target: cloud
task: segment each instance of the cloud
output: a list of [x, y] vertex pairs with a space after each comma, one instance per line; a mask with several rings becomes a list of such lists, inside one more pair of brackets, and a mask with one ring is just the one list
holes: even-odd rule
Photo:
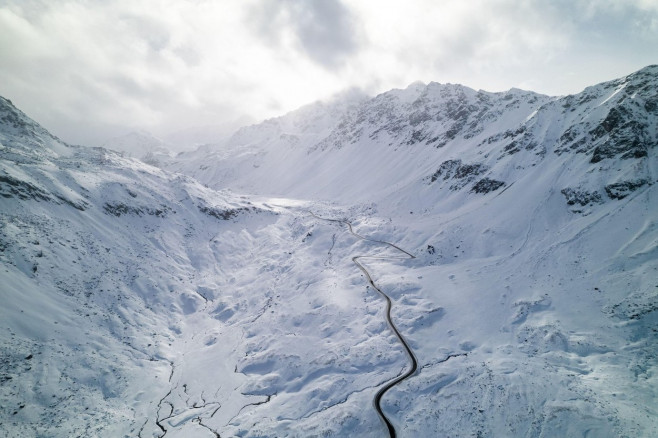
[[381, 0], [374, 9], [369, 2], [359, 3], [355, 8], [359, 17], [365, 24], [365, 30], [371, 43], [365, 49], [364, 61], [358, 71], [378, 75], [378, 80], [388, 86], [394, 86], [393, 81], [409, 83], [415, 80], [465, 83], [477, 87], [499, 89], [509, 88], [515, 80], [509, 76], [530, 65], [544, 64], [568, 44], [564, 22], [553, 19], [541, 5], [535, 5], [530, 2], [477, 0], [464, 1], [418, 1], [404, 4], [395, 1]]
[[494, 91], [515, 87], [530, 88], [553, 95], [575, 92], [590, 84], [617, 77], [656, 61], [654, 53], [658, 42], [658, 6], [652, 0], [579, 0], [469, 0], [410, 0], [403, 2], [396, 0], [153, 0], [137, 2], [130, 0], [5, 0], [0, 7], [0, 92], [57, 134], [74, 142], [98, 144], [115, 131], [142, 127], [160, 135], [194, 125], [209, 125], [249, 115], [255, 118], [271, 117], [353, 86], [374, 94], [418, 80], [460, 83]]
[[252, 5], [250, 12], [253, 27], [266, 43], [276, 44], [280, 47], [286, 44], [292, 44], [315, 62], [327, 68], [336, 68], [344, 64], [350, 55], [356, 53], [359, 47], [359, 33], [357, 23], [349, 10], [338, 0], [266, 0]]

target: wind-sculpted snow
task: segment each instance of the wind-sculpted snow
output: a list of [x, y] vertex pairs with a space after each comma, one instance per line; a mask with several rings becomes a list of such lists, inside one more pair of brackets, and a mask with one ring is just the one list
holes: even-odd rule
[[[385, 323], [383, 303], [352, 259], [368, 253], [367, 272], [391, 302], [391, 319], [417, 359], [417, 372], [387, 390], [380, 407], [399, 437], [435, 436], [632, 437], [657, 435], [658, 240], [656, 67], [648, 67], [627, 77], [590, 87], [577, 95], [553, 98], [519, 90], [493, 94], [456, 85], [418, 84], [369, 99], [356, 98], [306, 107], [298, 112], [241, 130], [221, 148], [203, 147], [168, 164], [191, 175], [173, 174], [103, 149], [65, 145], [3, 99], [0, 105], [0, 229], [0, 436], [242, 436], [383, 436], [387, 432], [372, 406], [373, 396], [409, 369], [404, 349]], [[358, 236], [307, 215], [310, 209], [319, 216], [345, 218]], [[399, 251], [358, 237], [397, 244], [416, 257], [397, 259]]]

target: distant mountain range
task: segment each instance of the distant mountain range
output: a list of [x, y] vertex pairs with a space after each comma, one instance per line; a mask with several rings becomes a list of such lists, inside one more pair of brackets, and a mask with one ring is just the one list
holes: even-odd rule
[[[575, 210], [585, 211], [594, 204], [619, 197], [653, 181], [648, 156], [658, 142], [656, 115], [658, 110], [658, 66], [650, 66], [626, 77], [587, 88], [579, 94], [556, 98], [516, 89], [498, 93], [477, 91], [461, 85], [416, 83], [403, 90], [393, 90], [372, 98], [313, 104], [283, 116], [238, 130], [221, 149], [202, 149], [179, 156], [167, 168], [185, 173], [212, 187], [227, 187], [253, 193], [362, 201], [373, 197], [402, 196], [421, 191], [433, 203], [458, 191], [482, 193], [504, 188], [529, 175], [546, 172], [547, 167], [559, 166], [561, 174], [556, 182], [564, 192], [565, 200]], [[358, 189], [348, 176], [359, 173]]]

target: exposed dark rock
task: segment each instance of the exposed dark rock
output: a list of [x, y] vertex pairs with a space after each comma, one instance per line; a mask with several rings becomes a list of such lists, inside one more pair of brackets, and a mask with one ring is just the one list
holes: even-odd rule
[[455, 173], [455, 178], [463, 178], [471, 176], [475, 176], [480, 174], [487, 170], [486, 166], [479, 164], [465, 164], [458, 167]]
[[509, 138], [513, 138], [518, 136], [522, 134], [526, 131], [526, 126], [521, 126], [515, 130], [507, 130], [499, 134], [494, 135], [487, 138], [483, 143], [485, 142], [489, 144], [505, 139]]
[[456, 184], [450, 188], [456, 190], [462, 187], [466, 184], [471, 181], [477, 176], [487, 171], [488, 167], [480, 163], [472, 164], [462, 164], [462, 160], [456, 159], [458, 160], [448, 160], [443, 162], [435, 173], [430, 176], [430, 183], [436, 182], [440, 178], [444, 180], [453, 179], [461, 180]]
[[644, 106], [645, 110], [650, 113], [658, 114], [658, 95], [657, 95], [650, 98], [646, 99]]
[[480, 193], [488, 193], [496, 190], [505, 185], [503, 181], [494, 180], [489, 178], [483, 178], [475, 184], [471, 190], [471, 192]]
[[520, 149], [519, 145], [516, 141], [512, 141], [511, 143], [506, 146], [505, 146], [504, 150], [506, 153], [511, 155], [516, 153], [520, 151]]
[[410, 145], [422, 142], [423, 141], [428, 137], [428, 134], [421, 130], [415, 130], [412, 132], [411, 139], [406, 143]]
[[624, 181], [607, 185], [605, 188], [607, 195], [612, 199], [622, 199], [639, 188], [649, 183], [646, 179], [640, 179], [634, 180]]
[[[593, 163], [598, 163], [604, 159], [611, 158], [618, 156], [623, 159], [638, 158], [646, 157], [648, 154], [648, 147], [651, 142], [647, 124], [639, 120], [629, 108], [634, 108], [629, 104], [615, 106], [610, 109], [605, 119], [597, 126], [593, 129], [589, 131], [592, 141], [600, 139], [604, 139], [602, 143], [597, 145], [594, 149], [591, 161]], [[607, 139], [603, 138], [607, 135]]]
[[0, 123], [4, 125], [12, 127], [17, 130], [22, 134], [29, 133], [29, 130], [35, 126], [23, 113], [14, 106], [11, 100], [0, 98]]
[[228, 220], [236, 216], [242, 212], [247, 212], [249, 208], [243, 207], [232, 209], [221, 209], [212, 207], [202, 206], [198, 206], [199, 210], [204, 213], [221, 220]]
[[442, 162], [438, 170], [429, 178], [432, 183], [442, 177], [443, 180], [446, 180], [452, 177], [463, 161], [458, 159], [456, 160], [449, 160]]
[[620, 302], [611, 306], [608, 306], [603, 310], [607, 313], [620, 319], [636, 320], [640, 320], [653, 313], [658, 311], [658, 302], [655, 294], [649, 293], [636, 292], [631, 294], [627, 298]]
[[7, 198], [15, 197], [24, 200], [48, 201], [52, 199], [47, 192], [40, 188], [28, 182], [16, 179], [8, 175], [0, 175], [0, 196]]
[[619, 155], [622, 159], [639, 158], [648, 156], [648, 147], [637, 135], [633, 135], [625, 138], [611, 139], [598, 146], [595, 148], [591, 159], [591, 163], [597, 163], [607, 158], [612, 158]]
[[511, 138], [513, 140], [503, 147], [503, 153], [498, 157], [500, 159], [507, 155], [512, 155], [517, 153], [524, 149], [527, 150], [534, 150], [539, 144], [530, 131], [528, 131], [526, 126], [523, 125], [514, 130], [507, 130], [501, 133], [489, 137], [483, 141], [480, 145], [495, 143]]
[[106, 214], [110, 214], [119, 217], [123, 215], [132, 215], [141, 216], [145, 214], [148, 215], [160, 217], [165, 217], [170, 210], [168, 207], [164, 206], [161, 208], [139, 207], [132, 206], [119, 202], [117, 203], [105, 203], [103, 207]]
[[109, 204], [111, 203], [105, 203], [103, 207], [106, 214], [111, 214], [115, 216], [119, 217], [126, 214], [131, 214], [140, 216], [144, 213], [142, 209], [138, 207], [129, 206], [125, 204], [121, 203]]
[[570, 143], [574, 141], [577, 136], [579, 135], [577, 131], [577, 130], [574, 129], [574, 126], [571, 126], [562, 134], [559, 140], [561, 145], [565, 145]]
[[5, 174], [0, 176], [0, 196], [7, 198], [17, 198], [22, 200], [50, 201], [59, 204], [67, 204], [81, 211], [85, 210], [87, 205], [84, 201], [76, 202], [72, 201], [59, 194], [51, 194], [31, 183], [17, 179]]
[[628, 112], [625, 108], [621, 107], [612, 107], [609, 112], [605, 119], [601, 122], [600, 126], [604, 132], [610, 132], [614, 129], [619, 126], [625, 121], [628, 116]]
[[594, 203], [602, 203], [602, 198], [599, 192], [595, 191], [591, 192], [579, 189], [566, 188], [560, 191], [565, 196], [568, 205], [573, 205], [578, 204], [584, 206]]

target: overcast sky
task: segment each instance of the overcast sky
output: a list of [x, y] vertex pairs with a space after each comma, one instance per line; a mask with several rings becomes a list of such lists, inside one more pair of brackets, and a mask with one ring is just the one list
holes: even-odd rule
[[178, 129], [229, 122], [245, 115], [258, 119], [275, 116], [354, 86], [374, 95], [392, 88], [403, 88], [415, 80], [457, 83], [495, 92], [515, 87], [556, 95], [575, 93], [589, 85], [619, 77], [658, 61], [658, 0], [139, 0], [0, 0], [0, 94], [12, 100], [18, 107], [66, 141], [96, 146], [108, 138], [140, 127], [161, 136]]

